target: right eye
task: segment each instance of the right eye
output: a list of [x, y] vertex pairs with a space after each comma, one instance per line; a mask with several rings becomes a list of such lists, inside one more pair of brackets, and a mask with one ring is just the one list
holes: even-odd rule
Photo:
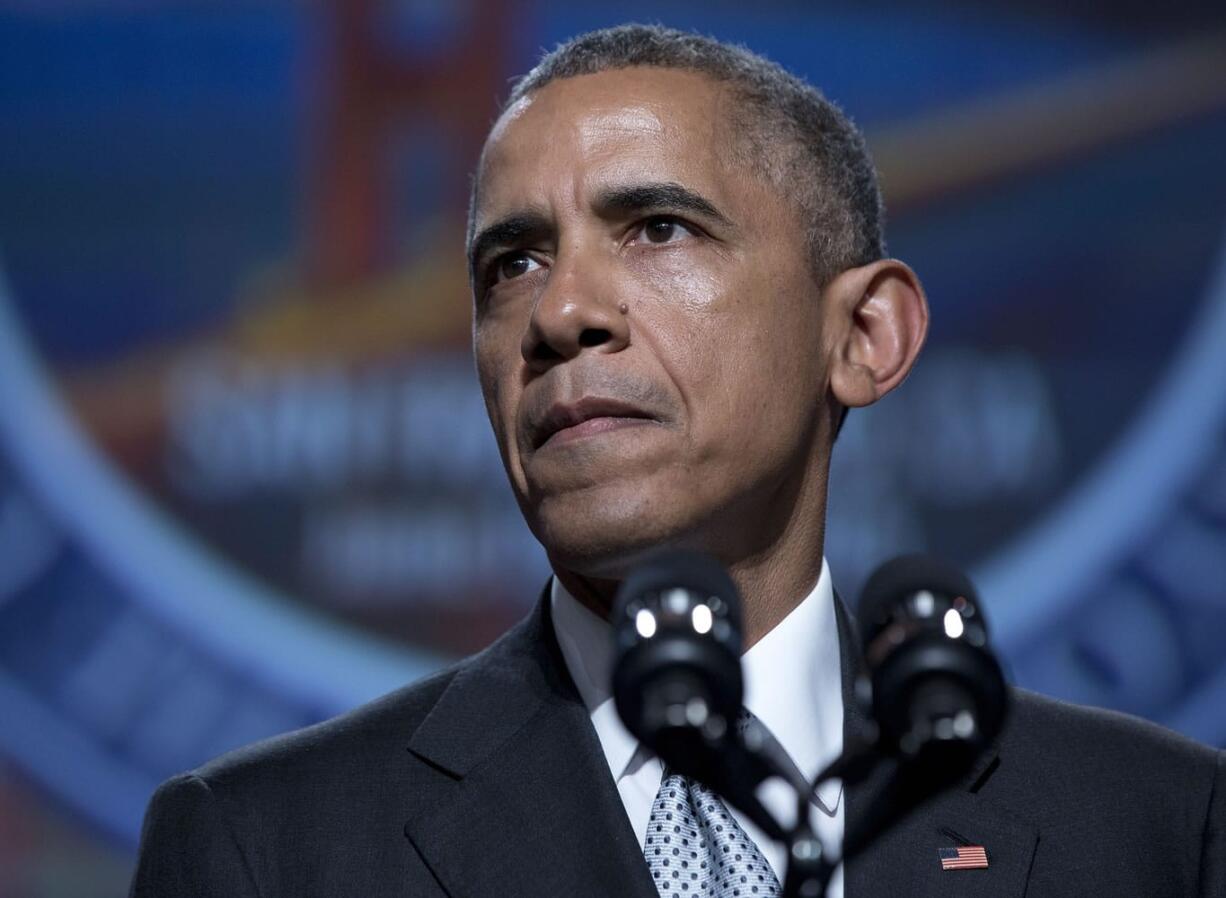
[[513, 252], [504, 255], [495, 261], [493, 268], [493, 275], [492, 282], [497, 283], [519, 277], [541, 267], [539, 262], [526, 253], [522, 252]]

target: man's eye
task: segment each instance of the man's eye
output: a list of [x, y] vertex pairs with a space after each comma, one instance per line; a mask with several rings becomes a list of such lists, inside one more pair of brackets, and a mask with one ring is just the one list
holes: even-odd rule
[[525, 253], [509, 253], [496, 260], [494, 267], [494, 283], [515, 278], [527, 273], [540, 267], [540, 263]]
[[665, 217], [657, 217], [646, 220], [642, 228], [642, 236], [646, 242], [654, 244], [665, 244], [674, 242], [686, 236], [693, 236], [695, 232], [676, 219]]

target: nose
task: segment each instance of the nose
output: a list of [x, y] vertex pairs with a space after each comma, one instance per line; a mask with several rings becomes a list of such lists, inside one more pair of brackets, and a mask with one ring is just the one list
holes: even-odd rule
[[529, 322], [521, 343], [521, 354], [531, 370], [540, 373], [587, 350], [614, 354], [629, 345], [630, 335], [629, 324], [619, 307], [615, 284], [597, 265], [587, 264], [575, 258], [565, 259], [559, 257], [535, 302]]

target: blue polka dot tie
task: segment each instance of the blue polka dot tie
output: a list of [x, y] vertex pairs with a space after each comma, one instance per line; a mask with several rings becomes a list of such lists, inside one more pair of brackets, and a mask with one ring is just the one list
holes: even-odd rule
[[758, 848], [732, 816], [716, 794], [704, 786], [678, 774], [668, 774], [663, 780], [652, 807], [644, 848], [647, 863], [661, 898], [778, 898], [780, 890], [778, 879]]

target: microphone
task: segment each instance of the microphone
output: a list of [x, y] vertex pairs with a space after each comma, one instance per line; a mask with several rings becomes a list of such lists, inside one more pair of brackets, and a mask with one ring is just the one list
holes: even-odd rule
[[874, 572], [865, 585], [859, 607], [865, 659], [872, 683], [872, 712], [880, 730], [880, 747], [898, 756], [910, 771], [921, 771], [928, 788], [941, 788], [963, 776], [1001, 729], [1007, 712], [1008, 696], [1003, 673], [988, 644], [988, 629], [975, 589], [967, 577], [952, 566], [925, 555], [909, 555], [887, 562]]
[[786, 832], [761, 802], [755, 791], [768, 776], [783, 776], [777, 764], [756, 745], [748, 743], [737, 727], [744, 691], [740, 659], [743, 641], [740, 594], [719, 562], [697, 552], [674, 550], [657, 554], [632, 571], [619, 588], [612, 617], [615, 655], [612, 683], [616, 709], [629, 731], [658, 755], [671, 771], [701, 781], [743, 812], [773, 839], [786, 839]]
[[611, 617], [615, 644], [613, 691], [617, 710], [628, 730], [678, 772], [705, 780], [710, 786], [712, 755], [729, 742], [744, 697], [740, 662], [742, 631], [739, 592], [722, 566], [711, 557], [692, 551], [668, 551], [657, 554], [633, 570], [620, 586]]

